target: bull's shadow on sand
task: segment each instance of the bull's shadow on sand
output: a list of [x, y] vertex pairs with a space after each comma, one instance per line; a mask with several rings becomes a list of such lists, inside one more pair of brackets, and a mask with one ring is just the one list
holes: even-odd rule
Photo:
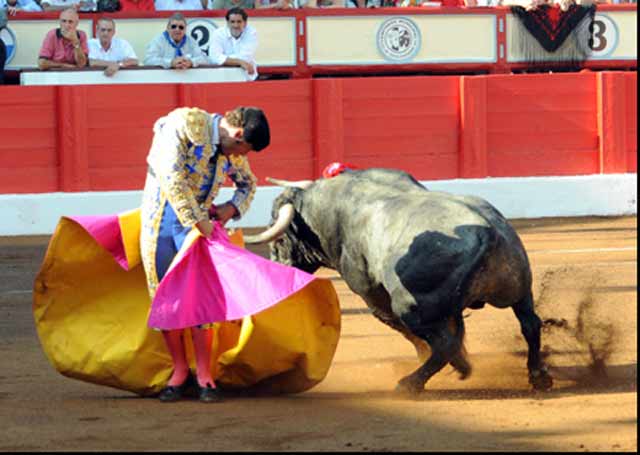
[[[424, 392], [418, 395], [411, 396], [400, 394], [391, 389], [387, 390], [372, 390], [352, 392], [317, 392], [312, 389], [302, 394], [290, 395], [282, 395], [291, 398], [321, 400], [364, 398], [421, 401], [451, 401], [484, 400], [532, 399], [540, 400], [553, 399], [570, 396], [637, 392], [637, 364], [628, 364], [606, 366], [606, 376], [592, 370], [590, 366], [576, 365], [557, 367], [550, 367], [550, 371], [557, 383], [551, 390], [542, 392], [529, 389], [502, 387], [503, 388], [464, 387], [456, 388], [457, 379], [452, 375], [451, 384], [448, 388], [432, 387], [427, 384]], [[225, 395], [232, 399], [253, 398], [264, 398], [277, 396], [268, 390], [258, 386], [246, 389], [234, 391], [225, 391]]]

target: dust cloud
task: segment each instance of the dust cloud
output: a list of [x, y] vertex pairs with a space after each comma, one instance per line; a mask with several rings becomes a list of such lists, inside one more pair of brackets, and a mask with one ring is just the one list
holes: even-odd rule
[[539, 279], [538, 292], [536, 300], [536, 311], [543, 321], [542, 348], [545, 360], [551, 367], [564, 366], [563, 370], [567, 378], [581, 383], [600, 384], [606, 383], [610, 375], [608, 365], [619, 344], [620, 332], [619, 311], [614, 304], [599, 299], [597, 288], [603, 286], [603, 277], [593, 270], [586, 270], [568, 266], [547, 269]]

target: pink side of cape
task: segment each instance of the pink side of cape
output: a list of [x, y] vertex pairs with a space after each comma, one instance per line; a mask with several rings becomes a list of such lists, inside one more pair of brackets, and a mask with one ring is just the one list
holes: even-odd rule
[[168, 330], [195, 326], [208, 323], [237, 319], [257, 313], [278, 303], [301, 289], [314, 279], [314, 276], [300, 270], [270, 261], [232, 244], [229, 240], [225, 230], [216, 222], [212, 238], [199, 237], [187, 250], [179, 253], [159, 285], [153, 302], [148, 322], [150, 327]]
[[[270, 261], [232, 244], [222, 226], [216, 222], [212, 238], [198, 237], [189, 248], [180, 250], [158, 287], [151, 309], [148, 321], [150, 327], [167, 330], [191, 327], [214, 322], [239, 319], [255, 314], [276, 304], [300, 290], [313, 280], [314, 276], [300, 270]], [[69, 218], [81, 225], [98, 243], [111, 253], [121, 267], [128, 271], [128, 265], [117, 215], [99, 216], [77, 216]]]

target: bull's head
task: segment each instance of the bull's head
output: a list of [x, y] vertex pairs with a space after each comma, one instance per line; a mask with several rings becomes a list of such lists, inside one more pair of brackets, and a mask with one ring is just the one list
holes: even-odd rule
[[319, 238], [307, 224], [301, 212], [304, 204], [302, 195], [314, 182], [310, 180], [294, 182], [268, 178], [266, 179], [272, 183], [285, 187], [285, 189], [274, 201], [271, 214], [272, 218], [268, 229], [254, 236], [244, 236], [245, 244], [270, 243], [270, 259], [283, 264], [296, 267], [311, 274], [321, 266], [326, 265], [325, 255], [322, 250]]

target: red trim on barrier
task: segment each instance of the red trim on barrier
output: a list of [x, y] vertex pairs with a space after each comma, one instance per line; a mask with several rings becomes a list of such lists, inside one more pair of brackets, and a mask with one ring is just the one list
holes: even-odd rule
[[488, 171], [487, 156], [487, 78], [481, 77], [460, 77], [460, 146], [458, 158], [458, 170], [460, 178], [480, 178], [486, 176]]
[[626, 133], [627, 129], [626, 106], [628, 98], [625, 74], [608, 72], [597, 74], [598, 88], [598, 131], [600, 139], [599, 145], [601, 172], [606, 173], [623, 173], [627, 171], [627, 154]]
[[87, 138], [88, 131], [86, 125], [88, 100], [86, 87], [59, 86], [55, 88], [57, 97], [58, 121], [57, 127], [58, 139], [59, 174], [60, 190], [70, 192], [90, 190]]

